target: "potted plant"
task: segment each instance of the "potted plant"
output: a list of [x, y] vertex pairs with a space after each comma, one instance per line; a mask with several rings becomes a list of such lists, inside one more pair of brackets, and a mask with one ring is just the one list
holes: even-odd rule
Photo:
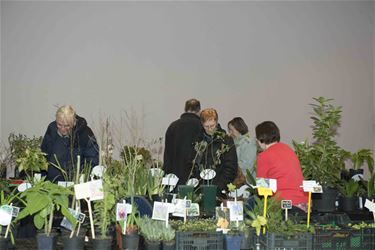
[[374, 170], [374, 161], [371, 150], [369, 149], [360, 149], [360, 150], [356, 152], [351, 155], [350, 162], [352, 163], [352, 167], [349, 171], [349, 176], [351, 177], [357, 174], [363, 175], [363, 171], [362, 166], [366, 163], [368, 167], [370, 174], [372, 174]]
[[162, 246], [164, 250], [174, 250], [175, 248], [175, 230], [170, 226], [166, 227], [164, 224], [163, 227], [159, 227], [161, 228], [161, 232]]
[[[292, 245], [297, 246], [303, 249], [311, 249], [312, 243], [312, 234], [314, 231], [314, 226], [306, 227], [306, 224], [302, 224], [298, 221], [292, 220], [293, 219], [284, 220], [283, 215], [279, 200], [274, 197], [268, 198], [266, 217], [263, 216], [264, 200], [256, 197], [256, 202], [253, 211], [247, 211], [249, 218], [245, 219], [245, 223], [255, 228], [256, 232], [258, 236], [256, 244], [262, 249], [276, 249], [280, 248], [282, 249]], [[261, 234], [261, 228], [266, 227], [268, 233], [264, 234]]]
[[138, 224], [140, 231], [141, 235], [144, 237], [145, 241], [145, 249], [150, 250], [159, 250], [161, 241], [162, 239], [162, 228], [166, 226], [160, 221], [157, 221], [145, 216], [139, 219], [139, 224]]
[[334, 211], [336, 209], [335, 204], [337, 193], [337, 189], [339, 185], [341, 172], [345, 167], [345, 161], [350, 157], [350, 153], [338, 146], [335, 137], [337, 134], [337, 130], [341, 122], [342, 106], [337, 107], [331, 104], [332, 99], [327, 99], [323, 97], [314, 98], [315, 103], [309, 105], [314, 109], [311, 118], [313, 120], [312, 131], [312, 136], [313, 140], [311, 143], [306, 140], [301, 143], [293, 142], [294, 147], [302, 168], [304, 179], [315, 180], [323, 186], [323, 194], [313, 194], [313, 203], [314, 209], [324, 212]]
[[[26, 151], [26, 149], [30, 148], [35, 149], [40, 147], [42, 140], [42, 136], [38, 137], [34, 136], [31, 138], [25, 135], [21, 134], [16, 135], [15, 133], [11, 133], [8, 137], [9, 149], [10, 149], [11, 159], [10, 158], [11, 164], [7, 167], [11, 168], [19, 165], [16, 160], [22, 157], [23, 157]], [[16, 171], [15, 177], [19, 178], [20, 173], [18, 169], [14, 169], [15, 173]]]
[[24, 172], [25, 174], [28, 182], [34, 183], [34, 173], [39, 173], [42, 171], [47, 171], [48, 167], [48, 163], [45, 157], [45, 153], [41, 151], [40, 147], [27, 146], [25, 149], [24, 153], [20, 154], [16, 161], [18, 165], [18, 169], [19, 173]]
[[[10, 188], [6, 187], [7, 183], [1, 183], [0, 188], [1, 186], [0, 199], [0, 207], [5, 206], [11, 206], [11, 205], [15, 206], [18, 202], [24, 203], [23, 199], [20, 198], [20, 193], [17, 192], [17, 189], [10, 190]], [[8, 249], [9, 238], [13, 246], [15, 243], [13, 233], [13, 227], [15, 223], [15, 222], [11, 220], [8, 230], [6, 226], [1, 226], [0, 224], [0, 249]]]
[[199, 172], [199, 176], [203, 179], [203, 185], [200, 185], [200, 189], [202, 194], [203, 204], [203, 213], [208, 216], [214, 215], [216, 205], [217, 185], [213, 185], [212, 182], [213, 178], [217, 175], [218, 167], [222, 162], [225, 162], [224, 156], [234, 145], [229, 145], [228, 141], [227, 136], [224, 131], [217, 129], [212, 135], [210, 139], [205, 138], [202, 140], [195, 143], [194, 148], [196, 154], [193, 160], [192, 168], [188, 179], [192, 176], [197, 177], [198, 173], [193, 172]]
[[343, 211], [348, 212], [356, 210], [357, 207], [358, 209], [358, 199], [357, 195], [359, 190], [360, 185], [359, 182], [352, 179], [348, 180], [342, 180], [342, 184], [339, 189], [341, 195], [339, 199], [339, 208]]
[[33, 186], [22, 193], [21, 198], [25, 200], [26, 206], [20, 213], [18, 219], [22, 219], [29, 215], [33, 217], [34, 224], [38, 230], [44, 228], [44, 232], [37, 235], [38, 249], [54, 249], [55, 239], [56, 234], [52, 234], [52, 224], [55, 212], [59, 211], [74, 225], [76, 224], [76, 220], [70, 213], [68, 209], [69, 201], [69, 196], [73, 194], [71, 190], [48, 181], [40, 180], [42, 181], [34, 182]]

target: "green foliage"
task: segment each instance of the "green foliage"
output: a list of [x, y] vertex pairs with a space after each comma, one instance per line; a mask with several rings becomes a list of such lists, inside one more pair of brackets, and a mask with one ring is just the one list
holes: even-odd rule
[[[170, 242], [174, 240], [175, 238], [175, 231], [171, 226], [167, 227], [164, 225], [162, 226], [164, 227], [160, 227], [161, 229], [161, 236], [162, 240], [166, 242]], [[164, 224], [166, 223], [162, 223]]]
[[353, 197], [358, 193], [360, 186], [359, 182], [355, 181], [352, 179], [351, 179], [348, 181], [343, 180], [342, 179], [341, 184], [339, 187], [340, 193], [345, 197], [349, 198]]
[[44, 228], [46, 234], [49, 235], [52, 229], [53, 216], [55, 211], [61, 211], [64, 216], [74, 225], [76, 224], [76, 220], [70, 213], [68, 209], [69, 201], [68, 197], [74, 193], [67, 188], [58, 185], [47, 181], [42, 180], [34, 183], [32, 187], [28, 189], [21, 194], [21, 198], [26, 201], [26, 206], [19, 214], [17, 220], [24, 218], [29, 215], [33, 216], [34, 225], [39, 229]]
[[149, 166], [152, 162], [152, 159], [150, 151], [143, 147], [130, 146], [128, 145], [126, 146], [124, 146], [120, 154], [122, 159], [127, 163], [129, 161], [130, 161], [138, 155], [141, 155], [142, 157], [141, 161], [142, 160], [144, 164], [149, 164]]
[[310, 143], [306, 140], [304, 142], [300, 143], [293, 141], [295, 151], [300, 161], [305, 179], [313, 179], [323, 185], [331, 187], [337, 187], [340, 179], [340, 173], [345, 167], [345, 160], [349, 158], [351, 154], [338, 146], [335, 140], [335, 136], [337, 135], [337, 130], [340, 125], [342, 108], [333, 106], [331, 103], [332, 99], [325, 99], [324, 97], [312, 98], [317, 102], [312, 104], [313, 112], [311, 118], [313, 120], [312, 133], [314, 142]]
[[367, 183], [367, 196], [370, 197], [374, 196], [375, 194], [375, 173], [373, 173]]
[[186, 232], [190, 231], [191, 232], [215, 232], [217, 227], [216, 225], [216, 221], [213, 219], [191, 219], [193, 220], [188, 220], [184, 225], [184, 221], [180, 221], [174, 220], [170, 222], [171, 226], [177, 231]]
[[29, 181], [32, 182], [33, 180], [33, 173], [35, 172], [39, 172], [43, 170], [47, 170], [48, 168], [48, 163], [46, 159], [44, 154], [39, 147], [33, 147], [27, 146], [24, 151], [16, 160], [18, 167], [19, 172], [24, 171], [28, 177]]
[[164, 228], [166, 224], [161, 221], [152, 220], [151, 218], [145, 216], [145, 217], [140, 218], [138, 224], [141, 233], [147, 241], [158, 241], [162, 240], [162, 228]]
[[[277, 197], [272, 197], [268, 199], [267, 208], [266, 219], [266, 227], [269, 232], [276, 233], [281, 233], [289, 236], [294, 235], [300, 233], [310, 232], [314, 232], [314, 227], [310, 226], [308, 229], [305, 224], [301, 224], [290, 219], [286, 221], [284, 220], [282, 215], [283, 211], [280, 205], [280, 201], [275, 198]], [[255, 199], [255, 205], [252, 211], [245, 210], [251, 219], [245, 219], [245, 223], [250, 226], [257, 227], [264, 222], [263, 213], [264, 204], [264, 200], [257, 197]]]
[[374, 170], [374, 161], [371, 150], [369, 149], [362, 149], [352, 154], [351, 159], [352, 164], [354, 169], [356, 170], [361, 168], [364, 164], [365, 163], [367, 164], [369, 171], [372, 174]]

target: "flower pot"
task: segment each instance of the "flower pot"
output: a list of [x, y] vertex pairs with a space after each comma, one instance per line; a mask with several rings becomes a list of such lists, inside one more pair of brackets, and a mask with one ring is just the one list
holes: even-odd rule
[[173, 241], [163, 241], [162, 244], [162, 249], [165, 250], [175, 250], [176, 248], [176, 243], [173, 239]]
[[92, 242], [92, 249], [95, 250], [111, 250], [112, 242], [112, 237], [107, 237], [105, 238], [96, 238], [91, 240]]
[[192, 199], [194, 190], [194, 187], [193, 186], [185, 185], [179, 185], [178, 188], [178, 194], [180, 199], [184, 199], [185, 196], [188, 199]]
[[249, 232], [244, 232], [243, 237], [241, 243], [240, 249], [246, 250], [248, 249], [252, 249], [253, 245], [253, 239], [252, 235], [256, 233], [252, 230]]
[[358, 197], [340, 197], [339, 200], [339, 209], [342, 211], [347, 212], [351, 212], [357, 210], [358, 206]]
[[212, 216], [215, 215], [216, 202], [217, 186], [215, 185], [202, 185], [201, 187], [201, 191], [203, 195], [203, 211], [204, 215], [208, 216]]
[[69, 250], [73, 249], [76, 250], [80, 250], [84, 249], [84, 236], [77, 236], [79, 237], [73, 236], [71, 239], [69, 236], [65, 236], [62, 238], [63, 242], [63, 249], [65, 250]]
[[8, 250], [9, 246], [9, 240], [10, 242], [9, 238], [6, 238], [0, 237], [0, 250]]
[[159, 250], [160, 248], [160, 243], [162, 242], [158, 241], [153, 241], [145, 240], [145, 249], [148, 250]]
[[39, 233], [37, 236], [37, 248], [40, 250], [52, 250], [56, 249], [57, 234], [55, 233], [51, 233], [48, 237], [47, 235], [43, 233]]
[[327, 187], [323, 187], [323, 193], [314, 193], [312, 196], [313, 210], [319, 212], [332, 212], [336, 210], [336, 204], [337, 190], [332, 188]]
[[240, 250], [241, 244], [243, 238], [243, 234], [238, 234], [234, 235], [224, 235], [225, 249], [228, 250]]
[[130, 234], [126, 234], [122, 236], [122, 249], [125, 250], [137, 250], [139, 245], [139, 234], [137, 233], [132, 233]]

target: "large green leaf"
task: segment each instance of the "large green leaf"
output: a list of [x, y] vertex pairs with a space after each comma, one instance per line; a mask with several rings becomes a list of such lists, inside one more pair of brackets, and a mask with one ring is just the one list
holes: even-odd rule
[[34, 224], [39, 230], [43, 228], [45, 220], [45, 219], [38, 214], [36, 214], [33, 219], [34, 220]]
[[47, 195], [46, 194], [42, 194], [37, 192], [32, 192], [34, 193], [29, 193], [27, 196], [28, 209], [29, 209], [30, 214], [33, 214], [38, 212], [46, 207], [50, 204], [50, 201]]

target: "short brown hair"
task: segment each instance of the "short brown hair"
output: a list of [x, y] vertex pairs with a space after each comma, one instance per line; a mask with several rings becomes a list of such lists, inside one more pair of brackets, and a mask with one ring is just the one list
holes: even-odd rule
[[212, 108], [207, 108], [203, 110], [202, 111], [200, 115], [201, 122], [205, 122], [209, 120], [213, 120], [218, 121], [218, 115], [216, 110]]
[[193, 112], [197, 113], [199, 112], [201, 108], [200, 103], [197, 99], [190, 99], [185, 102], [185, 112]]

